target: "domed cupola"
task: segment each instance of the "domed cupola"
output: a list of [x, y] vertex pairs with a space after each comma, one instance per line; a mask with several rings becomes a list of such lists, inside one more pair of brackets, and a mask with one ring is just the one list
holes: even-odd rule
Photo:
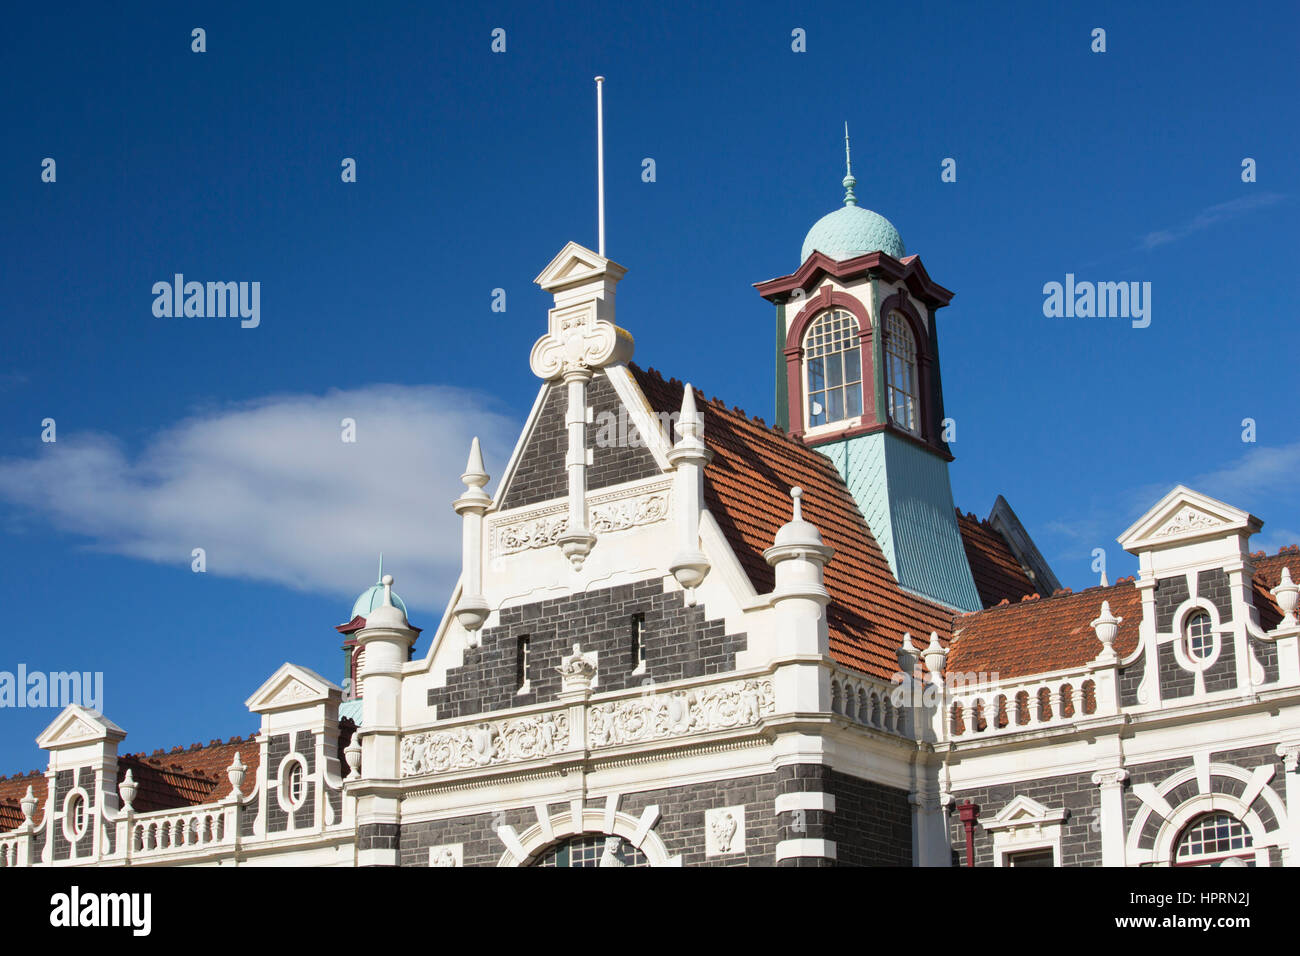
[[899, 231], [884, 217], [858, 205], [845, 126], [844, 206], [818, 220], [804, 239], [800, 264], [794, 273], [756, 284], [760, 294], [776, 306], [776, 424], [831, 460], [853, 496], [895, 578], [903, 588], [959, 610], [978, 610], [981, 606], [956, 519], [948, 471], [952, 422], [945, 413], [940, 373], [936, 311], [948, 305], [953, 293], [929, 279], [918, 255], [907, 256]]
[[[381, 556], [379, 577], [376, 583], [363, 592], [355, 601], [349, 619], [354, 620], [358, 617], [368, 619], [373, 611], [384, 604], [384, 592], [382, 562]], [[392, 604], [399, 609], [404, 615], [408, 615], [407, 609], [401, 598], [394, 592], [392, 596]]]
[[883, 252], [899, 260], [907, 254], [899, 231], [882, 215], [859, 206], [854, 192], [856, 181], [851, 172], [846, 125], [846, 175], [842, 182], [845, 189], [844, 206], [820, 218], [808, 232], [802, 246], [800, 261], [804, 263], [814, 251], [818, 251], [838, 261], [843, 261], [872, 252]]

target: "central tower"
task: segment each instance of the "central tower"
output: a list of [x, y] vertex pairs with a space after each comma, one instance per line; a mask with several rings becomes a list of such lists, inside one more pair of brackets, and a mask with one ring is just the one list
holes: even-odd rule
[[756, 285], [761, 295], [776, 306], [776, 423], [830, 458], [842, 475], [902, 587], [961, 610], [981, 609], [957, 523], [947, 468], [953, 457], [947, 445], [935, 313], [950, 302], [952, 293], [930, 279], [917, 255], [907, 256], [901, 235], [886, 218], [857, 204], [846, 131], [845, 204], [816, 222], [805, 237], [797, 272]]

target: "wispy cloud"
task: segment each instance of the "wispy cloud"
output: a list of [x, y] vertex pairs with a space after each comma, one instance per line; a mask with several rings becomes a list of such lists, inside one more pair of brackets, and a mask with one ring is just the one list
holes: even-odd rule
[[[1115, 538], [1179, 483], [1243, 509], [1254, 510], [1261, 498], [1293, 501], [1296, 474], [1300, 471], [1300, 442], [1277, 446], [1245, 445], [1242, 454], [1218, 467], [1187, 478], [1176, 478], [1115, 489], [1093, 497], [1075, 511], [1042, 525], [1041, 544], [1060, 573], [1087, 565], [1093, 548], [1104, 548], [1112, 561], [1131, 565], [1131, 559], [1120, 554]], [[1252, 541], [1251, 548], [1275, 552], [1282, 546], [1300, 542], [1300, 537], [1291, 529], [1267, 527], [1271, 521], [1292, 521], [1292, 516], [1257, 513], [1266, 522], [1266, 530]], [[1111, 578], [1128, 570], [1112, 571]]]
[[[375, 557], [380, 550], [414, 604], [436, 608], [459, 570], [460, 524], [449, 504], [464, 489], [459, 480], [471, 438], [479, 434], [490, 463], [504, 464], [518, 434], [518, 425], [483, 395], [454, 388], [378, 386], [324, 394], [275, 396], [198, 415], [155, 434], [134, 457], [112, 436], [63, 433], [32, 458], [0, 461], [0, 497], [26, 510], [27, 517], [89, 539], [89, 548], [189, 569], [192, 548], [205, 548], [208, 574], [280, 583], [296, 589], [349, 598], [371, 582]], [[343, 418], [356, 420], [356, 443], [341, 441]]]
[[1150, 232], [1142, 238], [1141, 247], [1148, 250], [1186, 237], [1205, 230], [1218, 223], [1246, 215], [1258, 209], [1275, 205], [1288, 197], [1284, 194], [1274, 193], [1261, 193], [1210, 206], [1198, 213], [1190, 220], [1180, 227]]

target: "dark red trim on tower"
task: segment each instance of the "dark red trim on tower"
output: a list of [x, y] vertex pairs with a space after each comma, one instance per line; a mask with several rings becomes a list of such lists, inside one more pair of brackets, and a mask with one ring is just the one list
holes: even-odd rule
[[787, 390], [789, 405], [790, 433], [800, 437], [806, 430], [807, 405], [803, 392], [802, 366], [803, 350], [802, 345], [807, 329], [818, 316], [829, 308], [841, 308], [851, 313], [857, 321], [860, 341], [859, 356], [863, 398], [863, 422], [875, 423], [876, 419], [874, 388], [869, 388], [873, 377], [869, 372], [871, 365], [869, 358], [873, 333], [870, 317], [860, 300], [849, 294], [834, 290], [827, 282], [813, 298], [806, 300], [803, 308], [790, 323], [783, 352], [787, 365]]
[[919, 257], [914, 255], [898, 260], [882, 252], [874, 252], [843, 261], [837, 261], [820, 252], [814, 252], [795, 273], [754, 284], [761, 296], [770, 301], [788, 302], [790, 293], [797, 289], [808, 290], [824, 276], [829, 276], [844, 282], [870, 274], [877, 274], [893, 281], [904, 281], [909, 291], [933, 309], [948, 305], [954, 293], [931, 280]]

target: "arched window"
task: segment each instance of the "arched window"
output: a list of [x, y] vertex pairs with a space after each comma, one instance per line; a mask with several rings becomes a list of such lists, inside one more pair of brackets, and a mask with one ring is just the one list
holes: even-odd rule
[[1253, 838], [1242, 822], [1226, 812], [1218, 811], [1202, 815], [1194, 819], [1184, 830], [1177, 842], [1173, 861], [1175, 865], [1194, 866], [1254, 865]]
[[890, 420], [899, 427], [915, 435], [920, 435], [919, 385], [918, 380], [915, 336], [907, 319], [898, 311], [890, 311], [886, 319], [884, 349], [885, 347], [886, 399]]
[[1212, 629], [1212, 623], [1210, 615], [1205, 610], [1197, 610], [1187, 618], [1184, 627], [1186, 649], [1189, 657], [1194, 661], [1203, 660], [1211, 656], [1214, 648], [1214, 637]]
[[648, 867], [649, 863], [644, 853], [622, 837], [603, 834], [589, 833], [572, 837], [543, 851], [530, 865], [540, 867], [597, 867], [601, 866], [632, 867]]
[[863, 407], [862, 386], [862, 368], [858, 322], [852, 314], [842, 309], [832, 309], [818, 316], [809, 327], [804, 339], [804, 347], [808, 425], [812, 427], [861, 416]]

